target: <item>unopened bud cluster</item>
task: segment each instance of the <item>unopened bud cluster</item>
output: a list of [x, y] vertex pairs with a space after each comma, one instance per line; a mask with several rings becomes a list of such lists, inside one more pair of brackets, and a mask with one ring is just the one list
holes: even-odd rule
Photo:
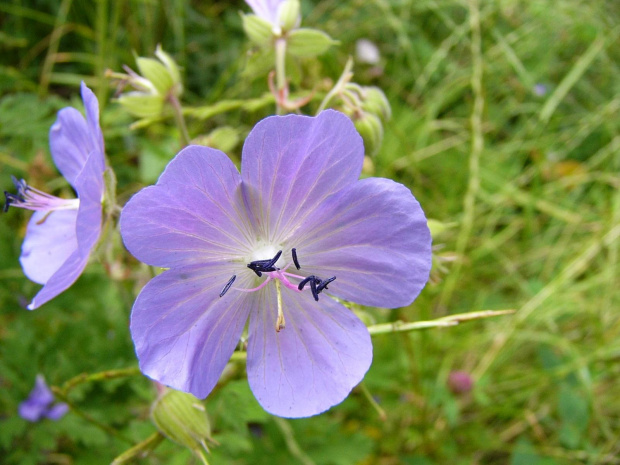
[[345, 85], [340, 97], [342, 101], [343, 110], [353, 121], [357, 130], [363, 138], [366, 152], [367, 155], [375, 155], [380, 148], [383, 138], [383, 124], [391, 118], [391, 109], [388, 101], [382, 90], [377, 87], [371, 86], [361, 86], [355, 83], [350, 82]]
[[127, 74], [108, 72], [108, 76], [118, 81], [121, 87], [129, 86], [135, 90], [121, 94], [118, 101], [131, 115], [141, 118], [155, 118], [162, 115], [165, 103], [172, 97], [177, 98], [181, 96], [183, 89], [179, 68], [174, 59], [158, 45], [155, 52], [157, 58], [137, 57], [136, 62], [139, 74], [128, 67], [124, 67]]

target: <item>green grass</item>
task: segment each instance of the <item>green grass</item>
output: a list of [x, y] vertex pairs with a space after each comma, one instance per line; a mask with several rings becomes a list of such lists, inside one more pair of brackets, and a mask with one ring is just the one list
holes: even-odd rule
[[[314, 77], [337, 79], [358, 38], [370, 38], [382, 51], [381, 72], [359, 63], [354, 67], [356, 82], [383, 88], [394, 110], [371, 174], [395, 179], [411, 188], [428, 215], [448, 226], [435, 237], [436, 263], [432, 281], [411, 308], [367, 311], [375, 321], [413, 321], [478, 310], [515, 308], [517, 314], [444, 328], [374, 337], [374, 361], [364, 383], [386, 414], [384, 421], [358, 387], [344, 403], [318, 418], [280, 422], [261, 412], [248, 392], [242, 363], [230, 365], [229, 382], [205, 401], [219, 447], [212, 448], [211, 464], [301, 463], [305, 459], [317, 464], [620, 464], [620, 402], [617, 395], [620, 349], [619, 239], [620, 233], [620, 59], [620, 8], [615, 1], [436, 0], [303, 1], [304, 25], [324, 30], [341, 43], [316, 62], [302, 62], [297, 87], [314, 88]], [[95, 89], [102, 103], [107, 152], [119, 180], [118, 200], [122, 201], [155, 176], [141, 162], [165, 164], [179, 148], [173, 119], [134, 131], [127, 129], [132, 121], [110, 100], [113, 90], [102, 76], [105, 69], [134, 64], [132, 52], [149, 57], [159, 42], [183, 65], [186, 88], [182, 103], [193, 108], [223, 101], [259, 97], [267, 90], [265, 77], [247, 71], [256, 68], [243, 34], [238, 10], [248, 11], [243, 2], [204, 2], [16, 0], [0, 4], [3, 25], [0, 41], [0, 186], [9, 191], [11, 173], [56, 190], [64, 187], [47, 154], [47, 132], [59, 108], [77, 101], [77, 85], [82, 78]], [[0, 223], [0, 454], [9, 463], [105, 463], [155, 431], [148, 419], [148, 406], [156, 394], [141, 376], [78, 387], [70, 399], [88, 414], [117, 430], [130, 441], [106, 436], [74, 413], [57, 423], [27, 424], [16, 416], [17, 404], [27, 395], [37, 372], [45, 373], [50, 383], [58, 385], [81, 372], [136, 366], [126, 323], [138, 283], [109, 281], [103, 266], [95, 262], [73, 288], [33, 314], [19, 307], [37, 288], [21, 275], [18, 258], [27, 215], [12, 210]], [[225, 125], [240, 128], [242, 138], [257, 120], [275, 111], [268, 101], [251, 109], [235, 107], [205, 119], [188, 116], [189, 130], [195, 136]], [[143, 463], [185, 463], [192, 457], [180, 447], [166, 441]], [[452, 370], [469, 371], [475, 379], [473, 392], [455, 396], [447, 387], [447, 377]], [[112, 258], [121, 269], [137, 267], [116, 248]], [[536, 96], [534, 85], [545, 84], [548, 93]], [[230, 154], [238, 160], [240, 144]]]

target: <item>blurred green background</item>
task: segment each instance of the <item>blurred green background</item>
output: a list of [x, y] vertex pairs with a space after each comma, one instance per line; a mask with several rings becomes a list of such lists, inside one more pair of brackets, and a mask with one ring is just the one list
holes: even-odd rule
[[[213, 464], [405, 464], [412, 465], [477, 464], [547, 465], [620, 463], [620, 401], [618, 397], [620, 366], [619, 238], [620, 234], [620, 3], [614, 0], [320, 0], [302, 1], [304, 26], [322, 29], [341, 43], [317, 59], [290, 64], [294, 88], [315, 89], [321, 97], [340, 73], [360, 38], [376, 43], [382, 56], [378, 64], [355, 63], [355, 82], [382, 87], [394, 111], [379, 154], [367, 165], [366, 174], [394, 178], [410, 187], [430, 218], [440, 221], [434, 236], [435, 260], [431, 282], [410, 308], [364, 311], [373, 322], [425, 320], [458, 313], [491, 309], [517, 309], [515, 315], [470, 322], [455, 327], [374, 336], [374, 362], [363, 384], [382, 410], [373, 407], [360, 387], [345, 402], [319, 417], [292, 421], [275, 419], [261, 410], [248, 389], [242, 361], [229, 364], [223, 383], [205, 402], [216, 441], [208, 460]], [[78, 84], [84, 79], [100, 98], [107, 155], [117, 175], [120, 204], [141, 186], [152, 183], [180, 147], [172, 118], [135, 130], [128, 129], [133, 120], [113, 101], [114, 89], [103, 73], [134, 64], [134, 55], [151, 56], [159, 43], [183, 66], [186, 107], [204, 107], [225, 100], [256, 98], [267, 92], [266, 68], [244, 36], [239, 11], [250, 11], [243, 1], [124, 0], [4, 0], [0, 6], [0, 188], [11, 191], [11, 174], [58, 194], [71, 193], [50, 160], [46, 136], [58, 109], [71, 104], [79, 107]], [[148, 379], [138, 376], [84, 384], [71, 391], [70, 400], [79, 409], [57, 422], [28, 423], [17, 416], [17, 405], [28, 396], [38, 372], [57, 386], [79, 373], [137, 366], [128, 327], [129, 312], [145, 271], [114, 247], [103, 252], [71, 289], [33, 313], [23, 308], [39, 287], [22, 276], [18, 258], [29, 212], [12, 209], [0, 219], [0, 463], [104, 464], [156, 431], [149, 419], [149, 406], [157, 394]], [[238, 160], [244, 135], [260, 119], [275, 111], [270, 101], [204, 117], [188, 116], [190, 133], [196, 137], [224, 126], [233, 127], [229, 153]], [[167, 440], [140, 463], [198, 463], [189, 451]], [[473, 389], [459, 393], [447, 383], [453, 371], [464, 371], [473, 379]]]

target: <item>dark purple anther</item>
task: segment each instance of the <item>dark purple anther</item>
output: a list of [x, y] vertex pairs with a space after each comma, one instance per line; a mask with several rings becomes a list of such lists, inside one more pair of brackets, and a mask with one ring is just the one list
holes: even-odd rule
[[219, 295], [220, 298], [224, 296], [230, 288], [234, 282], [236, 278], [236, 275], [233, 275], [229, 280], [222, 290]]
[[292, 250], [291, 250], [293, 262], [296, 267], [299, 270], [301, 268], [297, 257], [296, 248], [292, 248]]
[[280, 257], [283, 251], [278, 251], [274, 258], [270, 259], [262, 260], [258, 260], [250, 262], [247, 266], [249, 268], [257, 274], [257, 276], [261, 277], [263, 272], [272, 272], [278, 269], [274, 266]]

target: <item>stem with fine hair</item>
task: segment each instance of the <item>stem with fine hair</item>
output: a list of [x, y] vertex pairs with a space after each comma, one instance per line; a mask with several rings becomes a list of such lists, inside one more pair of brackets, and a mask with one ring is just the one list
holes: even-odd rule
[[170, 92], [168, 96], [168, 102], [171, 104], [175, 118], [176, 123], [178, 127], [180, 134], [181, 142], [183, 146], [189, 145], [191, 140], [189, 135], [183, 113], [182, 107], [177, 97], [174, 93]]
[[281, 37], [275, 40], [275, 61], [276, 83], [276, 110], [277, 114], [283, 114], [283, 109], [281, 103], [281, 99], [284, 94], [287, 85], [286, 78], [285, 62], [286, 54], [286, 39]]

